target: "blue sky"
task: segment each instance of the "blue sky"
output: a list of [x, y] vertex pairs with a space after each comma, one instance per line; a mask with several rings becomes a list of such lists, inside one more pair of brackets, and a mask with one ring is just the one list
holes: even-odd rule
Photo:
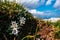
[[39, 18], [49, 18], [53, 17], [51, 18], [56, 17], [54, 18], [59, 17], [60, 17], [60, 0], [19, 0], [18, 2], [23, 4], [24, 7], [28, 9], [28, 11], [34, 15], [35, 16]]

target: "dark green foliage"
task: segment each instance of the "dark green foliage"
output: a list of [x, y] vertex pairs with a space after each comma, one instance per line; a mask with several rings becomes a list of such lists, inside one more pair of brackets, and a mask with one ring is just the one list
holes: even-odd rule
[[55, 37], [56, 39], [60, 39], [60, 31], [59, 31], [55, 33]]
[[[37, 24], [37, 21], [36, 20], [31, 13], [30, 13], [25, 9], [24, 8], [22, 5], [12, 2], [0, 2], [0, 38], [1, 38], [1, 34], [2, 35], [5, 35], [6, 36], [8, 40], [13, 40], [14, 36], [15, 35], [11, 35], [9, 34], [11, 31], [11, 27], [10, 29], [11, 25], [11, 21], [17, 21], [15, 22], [19, 23], [19, 18], [21, 17], [25, 17], [26, 19], [26, 21], [24, 25], [23, 26], [19, 26], [21, 25], [18, 26], [22, 28], [18, 30], [20, 31], [18, 35], [17, 40], [21, 40], [24, 36], [29, 35], [34, 35]], [[3, 36], [1, 40], [3, 39], [3, 40], [4, 40], [4, 36]]]
[[60, 20], [56, 21], [58, 22], [54, 22], [52, 23], [55, 27], [60, 26]]

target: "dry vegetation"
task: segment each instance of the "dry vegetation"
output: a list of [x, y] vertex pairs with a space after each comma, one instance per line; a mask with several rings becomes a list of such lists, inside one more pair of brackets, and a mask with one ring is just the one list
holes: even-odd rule
[[37, 33], [38, 36], [41, 36], [38, 38], [45, 40], [54, 40], [54, 36], [55, 32], [54, 34], [55, 29], [53, 25], [49, 24], [47, 24], [47, 22], [42, 21], [38, 20], [38, 25], [36, 25], [40, 28], [39, 29]]

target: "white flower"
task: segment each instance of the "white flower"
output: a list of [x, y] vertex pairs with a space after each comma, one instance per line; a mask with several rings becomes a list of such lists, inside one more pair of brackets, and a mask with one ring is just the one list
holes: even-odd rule
[[12, 25], [11, 28], [17, 28], [18, 26], [16, 22], [17, 21], [12, 21]]
[[19, 31], [16, 29], [14, 30], [12, 30], [12, 34], [17, 35]]
[[17, 35], [19, 31], [18, 30], [19, 28], [17, 23], [15, 22], [17, 21], [12, 21], [12, 25], [11, 26], [12, 30], [12, 34]]
[[22, 17], [20, 17], [20, 25], [26, 24], [25, 23], [26, 18]]

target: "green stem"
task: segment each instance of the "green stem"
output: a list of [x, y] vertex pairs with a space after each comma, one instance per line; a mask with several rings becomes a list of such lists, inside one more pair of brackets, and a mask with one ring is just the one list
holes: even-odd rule
[[38, 27], [37, 26], [36, 31], [34, 36], [34, 40], [36, 39], [37, 31], [38, 31]]
[[33, 37], [29, 35], [22, 38], [22, 40], [24, 40], [26, 38], [31, 38]]

